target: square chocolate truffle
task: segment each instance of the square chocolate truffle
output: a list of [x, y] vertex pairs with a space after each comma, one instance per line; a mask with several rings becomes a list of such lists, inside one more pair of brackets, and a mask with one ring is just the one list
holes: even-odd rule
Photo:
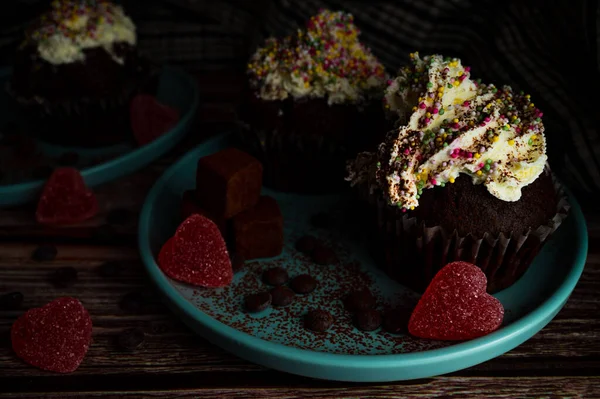
[[199, 204], [196, 194], [195, 190], [187, 190], [183, 195], [181, 205], [181, 216], [182, 220], [186, 219], [190, 216], [194, 214], [199, 214], [206, 217], [215, 223], [219, 229], [224, 238], [227, 234], [227, 222], [225, 218], [221, 217], [210, 212], [202, 208]]
[[234, 148], [229, 148], [202, 158], [198, 161], [197, 176], [197, 197], [201, 206], [208, 211], [223, 218], [228, 219], [256, 205], [259, 198], [262, 185], [263, 168], [261, 163], [249, 154]]
[[266, 196], [261, 196], [256, 206], [239, 214], [233, 218], [233, 234], [235, 241], [235, 251], [247, 260], [259, 258], [273, 257], [281, 253], [283, 246], [283, 218], [279, 207], [277, 203], [273, 198]]

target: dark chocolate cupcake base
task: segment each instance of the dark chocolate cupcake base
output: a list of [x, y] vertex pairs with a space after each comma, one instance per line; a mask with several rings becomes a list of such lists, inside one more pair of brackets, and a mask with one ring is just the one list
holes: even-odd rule
[[248, 93], [244, 102], [239, 111], [240, 129], [240, 140], [245, 149], [261, 160], [265, 168], [264, 181], [267, 186], [281, 191], [305, 193], [323, 193], [341, 191], [346, 185], [344, 178], [346, 161], [360, 151], [376, 144], [384, 135], [382, 110], [378, 101], [362, 108], [355, 105], [328, 105], [325, 99], [266, 101], [259, 99], [252, 93]]
[[[425, 193], [418, 213], [405, 213], [388, 205], [381, 198], [371, 197], [371, 209], [377, 221], [377, 239], [372, 241], [378, 263], [390, 277], [416, 291], [423, 292], [436, 273], [447, 263], [460, 260], [476, 264], [484, 271], [488, 279], [488, 292], [494, 293], [509, 287], [523, 275], [550, 236], [559, 226], [567, 215], [569, 207], [564, 191], [548, 170], [531, 185], [524, 188], [522, 199], [516, 203], [499, 203], [495, 206], [496, 199], [487, 202], [490, 196], [481, 185], [470, 188], [462, 187], [461, 193], [447, 194], [454, 199], [457, 195], [470, 197], [469, 202], [464, 199], [462, 204], [447, 204], [448, 198], [428, 201]], [[470, 206], [470, 202], [479, 200], [480, 207], [485, 207], [484, 216], [472, 211], [463, 213], [464, 219], [457, 218], [455, 213], [449, 209], [453, 206]], [[539, 208], [538, 199], [547, 203], [544, 208]], [[527, 215], [523, 214], [527, 208], [531, 211]], [[448, 190], [447, 186], [438, 190]], [[548, 193], [548, 184], [552, 190]], [[498, 216], [495, 221], [492, 215]]]

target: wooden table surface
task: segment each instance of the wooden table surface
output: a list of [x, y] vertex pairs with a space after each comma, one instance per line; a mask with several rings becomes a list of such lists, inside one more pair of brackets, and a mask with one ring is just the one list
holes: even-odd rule
[[[528, 341], [506, 354], [477, 366], [444, 376], [398, 383], [358, 384], [321, 381], [278, 372], [247, 362], [214, 346], [185, 327], [159, 300], [143, 269], [136, 246], [136, 219], [146, 193], [161, 172], [195, 143], [231, 126], [231, 101], [238, 91], [235, 84], [227, 85], [229, 91], [223, 89], [223, 76], [204, 75], [199, 77], [204, 99], [196, 126], [184, 143], [165, 157], [138, 173], [95, 189], [102, 211], [96, 218], [80, 226], [58, 229], [43, 228], [35, 224], [32, 205], [0, 210], [0, 292], [20, 291], [26, 296], [21, 311], [0, 311], [0, 397], [93, 398], [123, 397], [238, 398], [341, 398], [402, 398], [472, 397], [487, 398], [600, 398], [600, 225], [600, 211], [586, 211], [590, 241], [588, 260], [583, 276], [565, 307], [550, 324]], [[85, 305], [94, 319], [93, 342], [85, 359], [77, 371], [66, 376], [41, 371], [24, 363], [15, 356], [11, 348], [9, 333], [12, 323], [28, 308], [40, 306], [60, 296], [77, 296]], [[147, 333], [143, 348], [131, 352], [121, 351], [114, 342], [120, 332], [129, 327], [140, 327]], [[50, 271], [63, 266], [74, 266], [78, 271], [78, 280], [71, 288], [57, 289], [48, 281]], [[118, 307], [121, 297], [132, 292], [143, 293], [148, 299], [141, 311], [127, 312]], [[39, 244], [51, 243], [58, 248], [58, 257], [52, 262], [34, 262], [30, 254]], [[97, 267], [110, 259], [122, 262], [123, 271], [117, 278], [102, 278], [97, 273]], [[114, 209], [128, 209], [132, 216], [125, 225], [108, 225], [105, 217]]]

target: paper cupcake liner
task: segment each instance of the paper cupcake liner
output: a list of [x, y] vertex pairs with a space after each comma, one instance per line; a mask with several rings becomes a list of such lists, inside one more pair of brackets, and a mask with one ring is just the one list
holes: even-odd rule
[[391, 278], [419, 292], [423, 292], [436, 273], [447, 263], [460, 260], [475, 264], [483, 270], [488, 280], [488, 292], [493, 293], [506, 288], [514, 283], [523, 275], [543, 246], [565, 219], [570, 208], [565, 191], [554, 175], [552, 177], [558, 201], [556, 213], [547, 223], [525, 234], [500, 234], [496, 236], [491, 233], [485, 233], [481, 237], [470, 234], [461, 235], [456, 231], [450, 231], [441, 226], [428, 227], [421, 221], [387, 205], [383, 199], [370, 195], [371, 207], [376, 206], [378, 236], [377, 249], [378, 263]]

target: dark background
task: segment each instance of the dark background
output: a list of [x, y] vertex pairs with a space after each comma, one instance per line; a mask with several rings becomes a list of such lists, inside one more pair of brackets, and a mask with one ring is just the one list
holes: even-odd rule
[[[288, 0], [211, 0], [122, 0], [122, 4], [137, 25], [140, 49], [157, 62], [177, 64], [193, 71], [232, 70], [242, 73], [249, 56], [265, 36], [290, 34], [321, 7], [352, 12], [362, 33], [362, 38], [392, 73], [407, 60], [408, 53], [417, 50], [422, 54], [435, 53], [460, 57], [464, 64], [472, 66], [474, 76], [499, 85], [507, 84], [531, 94], [537, 106], [543, 111], [551, 166], [584, 200], [592, 193], [600, 191], [600, 139], [598, 135], [598, 94], [600, 90], [598, 59], [598, 21], [600, 17], [598, 2], [589, 0], [557, 1], [432, 0], [428, 1], [392, 0], [367, 1], [321, 0], [296, 1]], [[12, 55], [26, 24], [47, 7], [49, 0], [15, 0], [0, 13], [0, 64], [10, 65]]]

